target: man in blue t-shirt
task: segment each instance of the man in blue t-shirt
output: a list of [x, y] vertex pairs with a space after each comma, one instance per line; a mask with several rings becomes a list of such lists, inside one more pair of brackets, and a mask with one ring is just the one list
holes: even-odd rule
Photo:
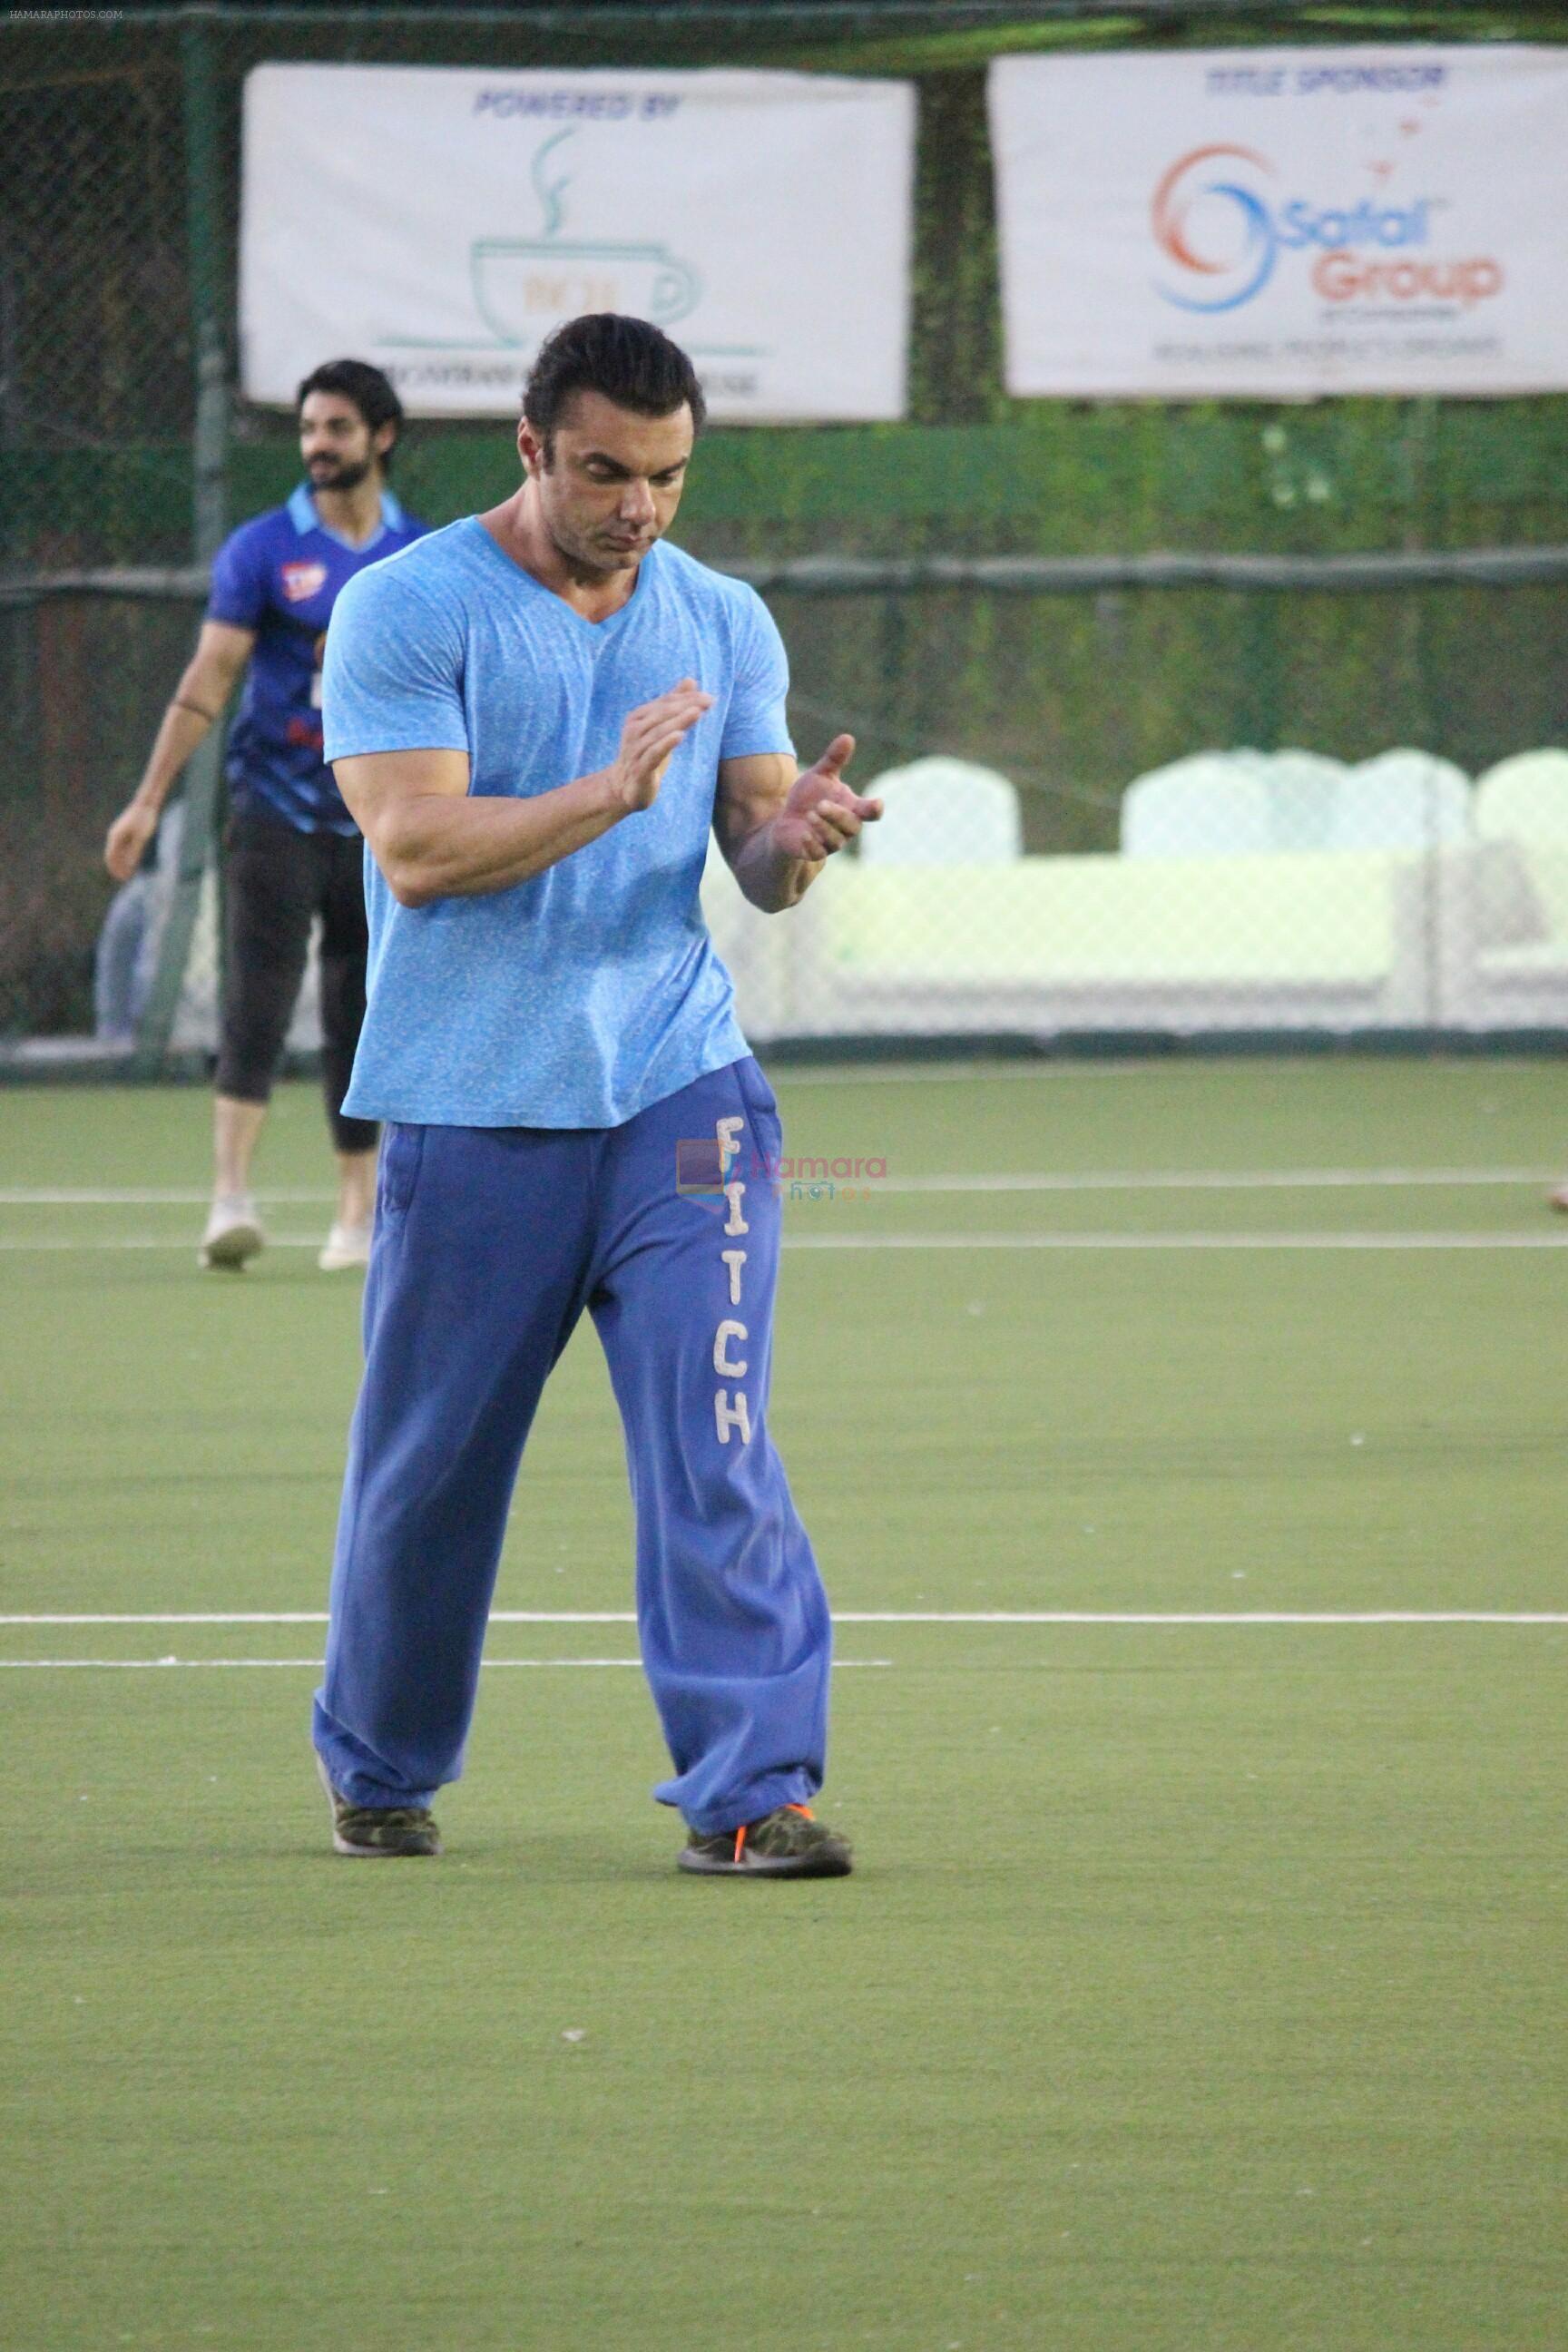
[[226, 744], [230, 814], [225, 835], [225, 965], [215, 1111], [215, 1194], [199, 1255], [203, 1266], [238, 1269], [263, 1246], [264, 1235], [250, 1188], [250, 1166], [306, 965], [311, 921], [321, 918], [321, 1003], [325, 1101], [339, 1167], [338, 1210], [319, 1263], [328, 1272], [364, 1265], [368, 1258], [377, 1139], [374, 1123], [342, 1111], [364, 1006], [366, 938], [360, 836], [322, 755], [321, 686], [325, 632], [338, 593], [352, 577], [423, 533], [385, 486], [403, 410], [386, 376], [361, 361], [329, 362], [301, 383], [297, 408], [306, 478], [286, 504], [240, 527], [220, 549], [212, 568], [209, 604], [195, 652], [164, 715], [141, 785], [107, 835], [106, 865], [121, 882], [137, 870], [170, 789], [249, 665], [243, 697]]
[[435, 1854], [434, 1794], [459, 1772], [512, 1484], [542, 1384], [584, 1308], [596, 1323], [624, 1422], [637, 1520], [637, 1595], [643, 1655], [676, 1771], [657, 1791], [689, 1824], [681, 1867], [707, 1874], [843, 1875], [849, 1848], [809, 1811], [824, 1771], [830, 1627], [825, 1594], [765, 1422], [781, 1215], [777, 1105], [735, 1022], [730, 981], [709, 942], [698, 895], [710, 831], [752, 903], [770, 911], [795, 906], [828, 856], [881, 811], [842, 782], [849, 736], [801, 775], [785, 726], [785, 654], [762, 600], [666, 543], [704, 404], [689, 359], [650, 324], [602, 313], [571, 321], [545, 343], [529, 381], [518, 438], [527, 478], [513, 499], [432, 535], [345, 590], [328, 636], [325, 748], [368, 844], [370, 1000], [347, 1108], [387, 1122], [366, 1305], [367, 1368], [351, 1438], [315, 1741], [342, 1854]]

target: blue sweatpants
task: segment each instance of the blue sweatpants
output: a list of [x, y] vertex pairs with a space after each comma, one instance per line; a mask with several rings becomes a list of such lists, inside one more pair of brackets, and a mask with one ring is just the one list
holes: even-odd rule
[[829, 1614], [812, 1549], [766, 1429], [766, 1409], [782, 1208], [773, 1180], [782, 1144], [776, 1106], [760, 1068], [750, 1056], [698, 1080], [616, 1129], [569, 1129], [387, 1127], [365, 1303], [366, 1370], [353, 1421], [333, 1572], [325, 1679], [316, 1701], [314, 1739], [334, 1788], [360, 1805], [424, 1804], [460, 1770], [506, 1520], [521, 1453], [545, 1381], [585, 1307], [599, 1331], [623, 1422], [637, 1526], [636, 1596], [643, 1658], [675, 1770], [654, 1792], [702, 1833], [722, 1831], [816, 1793], [823, 1780], [830, 1647]]

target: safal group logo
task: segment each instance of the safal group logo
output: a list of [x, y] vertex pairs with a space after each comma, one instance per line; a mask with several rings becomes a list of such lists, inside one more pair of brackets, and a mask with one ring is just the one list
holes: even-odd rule
[[1439, 259], [1430, 254], [1433, 218], [1442, 202], [1425, 195], [1403, 205], [1363, 198], [1352, 205], [1321, 205], [1301, 196], [1278, 199], [1274, 167], [1253, 148], [1215, 142], [1187, 152], [1160, 179], [1152, 204], [1152, 235], [1169, 268], [1155, 287], [1165, 301], [1192, 313], [1216, 314], [1237, 310], [1256, 298], [1292, 256], [1305, 259], [1311, 290], [1326, 302], [1436, 302], [1467, 307], [1499, 294], [1505, 280], [1501, 265], [1489, 256]]

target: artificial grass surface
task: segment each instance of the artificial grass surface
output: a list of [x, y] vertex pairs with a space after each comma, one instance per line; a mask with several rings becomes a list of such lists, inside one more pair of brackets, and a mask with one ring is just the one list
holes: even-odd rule
[[[3, 2337], [21, 2352], [132, 2345], [252, 2352], [1537, 2352], [1563, 2336], [1562, 1628], [844, 1626], [839, 1675], [827, 1811], [857, 1834], [862, 1867], [847, 1884], [780, 1888], [678, 1878], [675, 1822], [645, 1801], [663, 1759], [641, 1677], [629, 1668], [494, 1668], [485, 1678], [468, 1780], [445, 1800], [446, 1860], [365, 1872], [332, 1859], [305, 1748], [310, 1667], [0, 1672], [13, 1802], [4, 2035], [10, 2118]], [[849, 1609], [1561, 1609], [1563, 1255], [1551, 1251], [1152, 1253], [803, 1250], [785, 1264], [773, 1422], [839, 1606]], [[5, 1611], [320, 1610], [357, 1351], [355, 1292], [280, 1250], [240, 1281], [195, 1276], [191, 1206], [0, 1203], [0, 1240], [179, 1234], [179, 1250], [2, 1253]], [[779, 1086], [798, 1150], [886, 1154], [893, 1173], [1551, 1164], [1561, 1080], [1551, 1066], [1256, 1066]], [[552, 1382], [526, 1466], [498, 1600], [511, 1609], [625, 1609], [630, 1534], [613, 1408], [589, 1333]], [[197, 1095], [0, 1097], [0, 1186], [200, 1186], [205, 1107]], [[320, 1626], [0, 1626], [11, 1658], [310, 1658]], [[1538, 1187], [1377, 1195], [1402, 1229], [1531, 1230]], [[631, 1656], [631, 1627], [500, 1624], [496, 1657]], [[322, 1178], [314, 1105], [285, 1092], [265, 1174], [299, 1190]], [[1293, 1222], [1365, 1229], [1368, 1194], [1312, 1192]], [[1235, 1228], [1259, 1196], [1184, 1197], [1180, 1227]], [[1085, 1230], [1143, 1230], [1152, 1196], [1102, 1193]], [[952, 1232], [973, 1202], [921, 1195], [911, 1231]], [[1030, 1198], [1026, 1228], [1061, 1230], [1073, 1200]]]
[[9, 1700], [35, 1855], [7, 2007], [18, 2110], [6, 2249], [16, 2345], [465, 2347], [1526, 2347], [1560, 2341], [1560, 2049], [1552, 2048], [1563, 1874], [1555, 1837], [1562, 1648], [1519, 1631], [1419, 1635], [1188, 1633], [1007, 1641], [900, 1629], [878, 1640], [900, 1663], [839, 1677], [837, 1809], [861, 1838], [862, 1874], [828, 1887], [692, 1885], [670, 1872], [672, 1825], [635, 1801], [658, 1762], [651, 1715], [633, 1674], [493, 1674], [468, 1782], [445, 1807], [450, 1855], [426, 1869], [333, 1866], [300, 1750], [309, 1673], [13, 1676]]

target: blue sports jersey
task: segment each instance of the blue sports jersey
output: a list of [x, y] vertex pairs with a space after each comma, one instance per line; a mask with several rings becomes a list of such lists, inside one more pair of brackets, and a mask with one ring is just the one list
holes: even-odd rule
[[605, 768], [616, 758], [626, 717], [690, 675], [715, 700], [674, 753], [655, 803], [529, 880], [496, 893], [448, 897], [415, 909], [397, 903], [368, 855], [369, 1002], [346, 1108], [352, 1117], [468, 1127], [610, 1128], [745, 1054], [729, 978], [711, 946], [698, 900], [721, 759], [791, 751], [784, 714], [788, 667], [776, 627], [756, 592], [660, 541], [642, 559], [632, 597], [605, 622], [592, 623], [514, 562], [477, 517], [468, 517], [350, 583], [333, 614], [324, 669], [328, 757], [427, 747], [468, 751], [471, 794], [532, 796]]
[[300, 485], [285, 506], [265, 513], [234, 531], [214, 559], [206, 618], [258, 633], [238, 711], [228, 733], [226, 772], [235, 807], [259, 807], [303, 832], [325, 830], [350, 836], [356, 831], [322, 755], [321, 667], [326, 630], [337, 595], [351, 577], [425, 534], [428, 527], [408, 516], [389, 491], [383, 494], [380, 529], [358, 548], [321, 523], [308, 485]]

